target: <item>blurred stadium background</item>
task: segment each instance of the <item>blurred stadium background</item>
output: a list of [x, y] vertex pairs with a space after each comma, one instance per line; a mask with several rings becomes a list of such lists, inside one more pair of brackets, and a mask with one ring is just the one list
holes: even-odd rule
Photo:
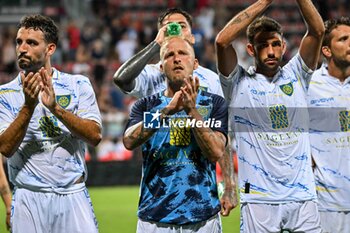
[[[192, 30], [196, 38], [195, 51], [201, 65], [216, 71], [216, 64], [214, 50], [214, 40], [217, 33], [228, 21], [231, 17], [255, 1], [251, 0], [170, 0], [166, 1], [160, 0], [0, 0], [0, 84], [6, 83], [14, 78], [17, 74], [15, 47], [16, 25], [24, 14], [41, 13], [52, 17], [60, 27], [60, 42], [52, 61], [53, 65], [64, 72], [84, 74], [89, 77], [94, 87], [103, 119], [103, 140], [97, 148], [89, 148], [86, 155], [89, 172], [88, 184], [99, 224], [101, 233], [116, 232], [128, 233], [136, 230], [136, 212], [138, 200], [138, 185], [141, 175], [141, 158], [139, 150], [131, 151], [126, 150], [120, 140], [131, 104], [136, 100], [131, 97], [125, 95], [115, 87], [112, 81], [112, 76], [121, 64], [153, 40], [157, 32], [156, 24], [158, 15], [168, 7], [181, 7], [193, 15], [194, 23]], [[266, 13], [282, 24], [289, 51], [284, 56], [286, 61], [297, 52], [297, 47], [306, 29], [294, 0], [276, 0]], [[324, 20], [350, 14], [350, 0], [313, 0]], [[238, 208], [228, 217], [223, 219], [224, 227], [224, 232], [239, 232], [239, 212]], [[245, 34], [235, 44], [239, 54], [245, 54]], [[0, 204], [0, 232], [5, 232], [3, 204]], [[253, 61], [246, 55], [239, 57], [240, 63], [247, 68]], [[3, 160], [6, 168], [6, 159]]]

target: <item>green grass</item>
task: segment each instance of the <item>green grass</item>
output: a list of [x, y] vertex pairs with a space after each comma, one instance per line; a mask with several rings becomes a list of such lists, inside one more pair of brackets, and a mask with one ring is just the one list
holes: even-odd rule
[[[138, 202], [138, 195], [139, 189], [135, 186], [131, 186], [129, 187], [99, 187], [89, 188], [90, 195], [92, 200], [99, 226], [100, 233], [136, 233], [136, 228], [137, 216], [136, 214]], [[229, 217], [222, 217], [223, 227], [223, 233], [239, 233], [239, 209], [238, 207], [233, 211], [232, 211]], [[5, 227], [5, 216], [4, 205], [0, 203], [0, 232], [6, 232]]]

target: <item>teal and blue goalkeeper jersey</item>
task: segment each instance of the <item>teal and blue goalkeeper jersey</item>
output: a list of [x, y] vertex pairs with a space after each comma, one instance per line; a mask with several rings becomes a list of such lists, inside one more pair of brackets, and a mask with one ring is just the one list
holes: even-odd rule
[[[138, 214], [139, 218], [146, 221], [152, 221], [170, 224], [182, 225], [194, 223], [206, 220], [216, 214], [220, 211], [220, 203], [218, 197], [215, 170], [215, 163], [209, 161], [203, 154], [192, 132], [191, 127], [199, 126], [189, 118], [184, 111], [179, 112], [171, 116], [166, 120], [162, 122], [145, 122], [152, 120], [153, 116], [167, 105], [172, 98], [164, 97], [163, 92], [140, 99], [133, 106], [127, 128], [143, 120], [145, 127], [151, 126], [159, 128], [148, 141], [142, 145], [143, 165], [143, 169]], [[227, 131], [227, 114], [228, 110], [225, 100], [221, 97], [204, 91], [200, 91], [197, 97], [197, 101], [196, 106], [204, 121], [203, 127], [210, 127], [212, 130], [222, 132], [226, 137]], [[151, 117], [147, 116], [151, 113]]]

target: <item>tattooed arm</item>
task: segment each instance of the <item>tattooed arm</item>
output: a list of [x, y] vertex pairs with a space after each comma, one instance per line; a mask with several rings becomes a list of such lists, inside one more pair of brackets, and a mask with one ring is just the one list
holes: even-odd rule
[[[192, 130], [193, 133], [197, 143], [205, 157], [207, 157], [210, 161], [215, 162], [217, 162], [224, 154], [226, 142], [227, 140], [225, 136], [222, 132], [212, 130], [212, 129], [204, 127], [194, 127]], [[193, 109], [192, 111], [188, 113], [191, 117], [197, 121], [203, 121], [202, 117], [199, 113], [197, 109]]]
[[[201, 124], [198, 122], [204, 122], [203, 118], [196, 107], [196, 102], [198, 91], [199, 85], [199, 81], [198, 77], [195, 77], [194, 80], [191, 78], [185, 78], [185, 85], [181, 89], [181, 93], [180, 91], [176, 93], [173, 99], [173, 101], [178, 93], [181, 101], [176, 105], [183, 106], [184, 111], [196, 122], [196, 127], [192, 128], [193, 133], [197, 143], [201, 150], [204, 156], [213, 162], [217, 162], [224, 154], [227, 141], [227, 139], [224, 133], [217, 130], [213, 130], [212, 128], [200, 126]], [[224, 99], [221, 97], [219, 97], [221, 102], [217, 102], [213, 103], [214, 108], [212, 111], [213, 115], [211, 115], [212, 120], [215, 119], [219, 119], [222, 124], [221, 129], [227, 133], [228, 109]], [[212, 97], [214, 100], [215, 96]]]
[[128, 92], [132, 91], [135, 87], [135, 80], [145, 67], [155, 55], [159, 54], [160, 47], [162, 44], [165, 36], [166, 26], [163, 26], [158, 32], [157, 36], [154, 41], [153, 41], [143, 49], [128, 60], [117, 70], [113, 77], [113, 81], [118, 87], [124, 91]]
[[236, 184], [234, 176], [234, 172], [233, 159], [231, 149], [231, 145], [229, 142], [228, 147], [227, 145], [225, 149], [225, 153], [223, 156], [218, 162], [221, 168], [224, 185], [225, 188], [222, 196], [220, 199], [221, 205], [222, 207], [220, 212], [222, 216], [229, 216], [231, 210], [237, 206], [238, 205], [238, 201], [236, 188]]
[[126, 149], [131, 150], [132, 150], [141, 145], [149, 139], [157, 130], [155, 129], [145, 129], [143, 125], [143, 121], [140, 122], [127, 128], [124, 134], [123, 138], [123, 142]]
[[247, 28], [249, 24], [265, 10], [271, 4], [272, 0], [260, 0], [250, 6], [246, 9], [242, 11], [232, 18], [218, 34], [215, 41], [216, 49], [217, 60], [218, 64], [217, 65], [218, 69], [223, 75], [227, 76], [233, 71], [236, 66], [238, 61], [236, 52], [231, 44], [234, 40], [238, 38], [242, 31]]

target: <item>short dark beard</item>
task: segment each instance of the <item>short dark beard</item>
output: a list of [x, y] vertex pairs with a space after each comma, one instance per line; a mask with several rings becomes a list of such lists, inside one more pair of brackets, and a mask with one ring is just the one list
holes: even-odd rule
[[184, 81], [183, 80], [171, 81], [168, 79], [168, 84], [171, 89], [175, 92], [180, 90], [180, 88], [184, 85]]
[[40, 68], [44, 66], [44, 64], [34, 63], [31, 59], [28, 64], [28, 62], [22, 63], [18, 62], [18, 66], [27, 73], [34, 72], [32, 73], [36, 73]]
[[344, 60], [338, 59], [333, 57], [334, 64], [341, 70], [345, 70], [349, 68], [347, 67], [350, 67], [350, 62], [346, 60]]

